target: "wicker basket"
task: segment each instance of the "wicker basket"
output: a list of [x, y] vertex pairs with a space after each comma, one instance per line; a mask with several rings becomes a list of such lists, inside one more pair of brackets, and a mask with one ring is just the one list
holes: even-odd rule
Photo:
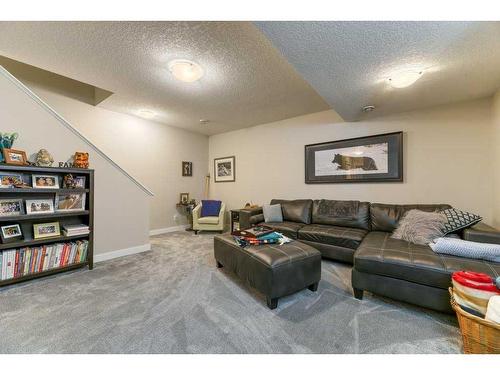
[[451, 305], [456, 313], [462, 336], [464, 353], [469, 354], [500, 354], [500, 325], [475, 316], [463, 310], [455, 301], [453, 297], [453, 292], [452, 288], [449, 288], [451, 299]]

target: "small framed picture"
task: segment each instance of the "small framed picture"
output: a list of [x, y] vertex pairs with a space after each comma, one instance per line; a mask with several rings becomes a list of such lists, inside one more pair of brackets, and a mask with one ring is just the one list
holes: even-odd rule
[[82, 211], [85, 210], [86, 197], [86, 193], [66, 193], [64, 194], [57, 194], [56, 199], [56, 210], [59, 212]]
[[5, 161], [6, 164], [19, 165], [26, 165], [27, 163], [26, 153], [24, 151], [11, 149], [4, 148], [3, 150], [3, 154]]
[[78, 188], [85, 188], [86, 184], [86, 177], [84, 176], [76, 176], [75, 178], [74, 176], [75, 183], [75, 187]]
[[34, 224], [33, 226], [34, 239], [39, 239], [43, 238], [60, 236], [60, 227], [59, 222], [50, 222], [52, 223]]
[[26, 213], [29, 215], [46, 214], [53, 213], [55, 212], [54, 207], [54, 203], [52, 199], [36, 199], [32, 200], [26, 200], [25, 205], [26, 203]]
[[219, 182], [235, 182], [235, 156], [231, 156], [227, 157], [214, 159], [214, 182], [218, 183]]
[[59, 187], [59, 181], [58, 176], [54, 175], [43, 175], [33, 174], [32, 177], [32, 184], [33, 188], [54, 189], [58, 189]]
[[18, 199], [4, 199], [0, 200], [0, 216], [4, 217], [7, 216], [18, 216], [23, 214], [23, 201], [24, 200], [16, 198]]
[[68, 174], [64, 176], [63, 181], [63, 188], [68, 189], [81, 189], [85, 188], [86, 184], [86, 176], [73, 176], [72, 174]]
[[182, 164], [182, 176], [192, 176], [193, 171], [192, 169], [193, 167], [192, 162], [183, 161]]
[[17, 186], [22, 186], [24, 183], [22, 176], [23, 175], [17, 174], [2, 173], [1, 175], [0, 173], [0, 188], [13, 188]]
[[0, 227], [0, 236], [3, 244], [4, 243], [8, 243], [22, 240], [24, 238], [19, 224], [15, 224], [11, 225], [8, 225]]
[[188, 204], [189, 202], [189, 193], [180, 193], [180, 203], [184, 204]]

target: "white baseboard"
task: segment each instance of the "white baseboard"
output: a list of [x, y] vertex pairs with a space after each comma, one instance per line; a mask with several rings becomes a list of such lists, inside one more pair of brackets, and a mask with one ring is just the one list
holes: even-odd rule
[[151, 250], [151, 244], [149, 243], [143, 245], [122, 249], [101, 254], [96, 254], [94, 257], [94, 263], [96, 263], [116, 258], [125, 256], [139, 253]]
[[179, 231], [184, 231], [185, 229], [189, 227], [189, 225], [185, 224], [187, 225], [182, 225], [170, 227], [163, 228], [150, 230], [149, 235], [152, 236], [161, 234], [174, 232]]

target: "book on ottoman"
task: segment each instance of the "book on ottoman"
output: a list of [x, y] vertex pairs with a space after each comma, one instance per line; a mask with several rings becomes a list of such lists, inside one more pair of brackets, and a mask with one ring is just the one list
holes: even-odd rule
[[230, 233], [234, 236], [242, 237], [247, 238], [258, 238], [265, 235], [269, 234], [273, 232], [273, 229], [269, 227], [262, 225], [258, 225], [260, 226], [256, 226], [243, 230], [237, 230]]

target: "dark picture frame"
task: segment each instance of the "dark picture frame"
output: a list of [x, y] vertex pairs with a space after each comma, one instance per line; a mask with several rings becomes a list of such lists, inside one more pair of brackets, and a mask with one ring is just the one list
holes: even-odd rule
[[403, 182], [403, 131], [348, 139], [305, 145], [305, 184], [330, 183], [392, 182]]
[[180, 193], [180, 199], [179, 203], [182, 204], [188, 204], [189, 202], [189, 193]]
[[193, 163], [191, 162], [186, 161], [182, 161], [182, 176], [184, 176], [191, 177], [193, 174]]
[[10, 225], [5, 225], [0, 227], [0, 235], [2, 243], [10, 243], [20, 241], [24, 239], [24, 236], [21, 229], [20, 224], [12, 224]]
[[214, 183], [225, 182], [235, 182], [235, 156], [230, 156], [224, 157], [214, 159]]

